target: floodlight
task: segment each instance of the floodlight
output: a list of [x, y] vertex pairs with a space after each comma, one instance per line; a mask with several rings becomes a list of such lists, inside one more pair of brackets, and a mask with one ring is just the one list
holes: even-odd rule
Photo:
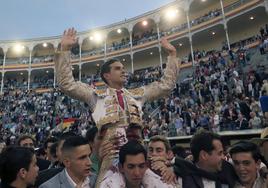
[[142, 23], [143, 26], [147, 26], [148, 24], [148, 23], [145, 19]]
[[171, 9], [166, 12], [166, 17], [169, 19], [173, 19], [177, 16], [178, 12], [178, 10], [176, 9]]
[[120, 33], [118, 34], [122, 33], [122, 30], [121, 29], [117, 29], [117, 33]]
[[94, 39], [98, 42], [100, 42], [102, 39], [101, 35], [99, 33], [95, 33], [94, 35]]
[[24, 46], [20, 44], [16, 44], [14, 48], [14, 50], [18, 53], [19, 53], [24, 49], [26, 48]]

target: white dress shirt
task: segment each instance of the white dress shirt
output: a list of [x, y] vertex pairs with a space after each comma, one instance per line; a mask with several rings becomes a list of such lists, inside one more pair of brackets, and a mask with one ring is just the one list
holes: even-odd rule
[[[77, 188], [77, 185], [69, 175], [66, 169], [65, 168], [65, 172], [69, 182], [73, 187], [73, 188]], [[86, 177], [80, 188], [90, 188], [90, 181], [88, 177]]]

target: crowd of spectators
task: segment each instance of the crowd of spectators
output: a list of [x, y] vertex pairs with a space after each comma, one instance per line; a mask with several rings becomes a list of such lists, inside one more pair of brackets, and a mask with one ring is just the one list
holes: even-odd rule
[[134, 74], [130, 74], [129, 77], [127, 85], [127, 88], [133, 88], [138, 87], [143, 85], [147, 85], [149, 83], [159, 80], [159, 78], [163, 75], [163, 71], [161, 70], [160, 66], [154, 66], [156, 67], [151, 67], [143, 69], [136, 70], [135, 69]]
[[5, 77], [4, 82], [4, 84], [3, 89], [6, 90], [13, 90], [17, 88], [18, 89], [27, 89], [27, 85], [28, 83], [27, 78], [18, 79], [16, 78], [8, 78], [6, 79]]
[[[264, 38], [267, 37], [267, 31], [268, 27], [266, 23], [265, 29], [261, 28], [259, 37], [253, 37], [244, 40], [231, 46], [240, 48], [236, 51], [230, 50], [225, 57], [222, 52], [211, 51], [207, 52], [198, 50], [194, 51], [195, 62], [198, 62], [193, 75], [190, 76], [180, 83], [170, 98], [152, 102], [151, 104], [145, 104], [144, 110], [145, 112], [144, 119], [146, 126], [144, 130], [144, 136], [147, 137], [157, 134], [162, 134], [168, 136], [187, 135], [192, 134], [200, 127], [216, 132], [226, 130], [230, 130], [260, 128], [264, 126], [263, 121], [263, 117], [258, 100], [263, 82], [267, 77], [267, 71], [265, 71], [265, 66], [257, 69], [250, 68], [246, 68], [246, 62], [251, 59], [247, 55], [247, 50], [244, 46], [255, 41], [260, 37]], [[33, 91], [22, 92], [27, 89], [27, 80], [23, 79], [19, 81], [16, 78], [4, 80], [4, 89], [5, 93], [1, 98], [3, 102], [1, 108], [1, 124], [5, 130], [3, 133], [9, 130], [14, 130], [8, 134], [15, 135], [25, 130], [29, 130], [35, 134], [42, 130], [55, 128], [57, 124], [67, 118], [82, 118], [81, 122], [77, 121], [76, 124], [85, 124], [84, 120], [89, 113], [76, 101], [63, 96], [60, 91], [51, 91], [40, 94]], [[163, 72], [159, 66], [134, 71], [134, 74], [130, 74], [126, 88], [133, 88], [142, 86], [158, 80]], [[32, 83], [33, 87], [52, 88], [54, 83], [52, 78], [42, 79], [35, 77]], [[82, 76], [82, 80], [87, 83], [94, 86], [94, 83], [100, 81], [97, 71], [95, 76]], [[157, 108], [160, 108], [158, 115], [150, 116]], [[34, 109], [39, 109], [38, 113], [34, 114]], [[65, 101], [69, 101], [69, 103], [61, 103]], [[54, 119], [58, 119], [56, 124]]]
[[[263, 115], [259, 105], [258, 100], [263, 82], [267, 77], [267, 73], [264, 66], [257, 69], [245, 68], [246, 62], [250, 59], [247, 55], [247, 49], [243, 47], [248, 42], [240, 42], [239, 49], [235, 52], [231, 50], [225, 57], [222, 52], [211, 51], [209, 52], [196, 50], [194, 53], [195, 61], [198, 62], [193, 75], [189, 76], [178, 85], [171, 98], [155, 101], [150, 104], [144, 104], [145, 120], [147, 125], [144, 130], [145, 138], [155, 134], [163, 134], [167, 136], [172, 136], [193, 134], [198, 127], [202, 127], [212, 131], [235, 130], [239, 129], [260, 128], [263, 126], [262, 119]], [[72, 105], [77, 106], [70, 113], [70, 107], [61, 104], [62, 94], [58, 91], [52, 91], [47, 93], [39, 94], [33, 91], [24, 93], [17, 90], [25, 91], [27, 84], [26, 78], [19, 81], [15, 79], [10, 79], [4, 80], [4, 89], [5, 93], [1, 98], [8, 103], [1, 103], [11, 105], [3, 105], [1, 111], [3, 114], [1, 123], [9, 128], [14, 127], [28, 127], [28, 122], [23, 120], [31, 119], [33, 111], [28, 108], [39, 104], [38, 108], [45, 110], [45, 112], [41, 110], [39, 114], [49, 116], [52, 114], [62, 115], [60, 119], [77, 117], [77, 114], [87, 114], [80, 110], [80, 104], [76, 101], [63, 97], [68, 101], [72, 101]], [[160, 66], [137, 70], [135, 70], [134, 74], [130, 74], [126, 88], [133, 88], [142, 86], [158, 80], [163, 73]], [[54, 81], [53, 78], [42, 79], [35, 77], [32, 83], [33, 88], [37, 87], [48, 88], [53, 88]], [[42, 127], [55, 127], [57, 124], [51, 122], [51, 118], [43, 117], [42, 121], [38, 116], [32, 121], [37, 122], [37, 125], [45, 125]], [[82, 76], [82, 81], [94, 86], [95, 83], [100, 81], [97, 71], [93, 76]], [[159, 107], [160, 105], [160, 113], [156, 116], [150, 117], [151, 113]], [[41, 130], [34, 128], [35, 124], [30, 123], [33, 130]], [[6, 110], [12, 106], [13, 111]], [[250, 39], [244, 41], [251, 41], [254, 39]], [[48, 101], [50, 107], [46, 106]], [[25, 125], [20, 125], [22, 121]], [[266, 36], [266, 31], [263, 35]], [[163, 68], [166, 68], [164, 63]], [[232, 112], [229, 118], [230, 111]]]
[[1, 128], [0, 132], [1, 138], [5, 140], [10, 139], [14, 140], [21, 134], [30, 134], [36, 137], [37, 143], [42, 143], [46, 137], [48, 133], [58, 125], [64, 123], [64, 119], [70, 119], [74, 118], [73, 126], [81, 131], [93, 125], [92, 124], [91, 117], [85, 105], [77, 101], [65, 96], [58, 90], [53, 90], [39, 93], [38, 91], [16, 90], [5, 91], [1, 98], [1, 103], [0, 110], [1, 116], [0, 122]]
[[157, 36], [157, 32], [155, 32], [152, 28], [150, 31], [148, 30], [142, 33], [143, 34], [135, 35], [133, 32], [133, 42], [132, 40], [133, 46], [145, 43], [146, 42], [152, 41], [157, 39], [158, 35]]
[[[29, 57], [22, 57], [20, 58], [7, 58], [5, 63], [6, 65], [19, 64], [29, 64]], [[33, 57], [32, 59], [32, 63], [35, 64], [42, 63], [53, 62], [53, 56], [51, 55], [47, 55], [49, 56]], [[0, 66], [2, 62], [3, 64], [3, 59], [0, 60]]]
[[19, 64], [29, 64], [29, 57], [20, 57], [18, 58], [7, 58], [5, 62], [6, 65]]
[[127, 38], [122, 38], [120, 42], [115, 41], [113, 42], [112, 43], [110, 47], [109, 45], [107, 51], [108, 53], [110, 52], [126, 48], [130, 47], [130, 41], [129, 37], [125, 37]]
[[[82, 57], [91, 56], [104, 54], [105, 51], [104, 47], [99, 47], [97, 48], [98, 47], [91, 49], [93, 50], [86, 51], [82, 51]], [[74, 59], [76, 57], [77, 59], [78, 56], [74, 56]]]
[[41, 78], [37, 76], [34, 77], [31, 83], [31, 88], [35, 89], [36, 88], [53, 88], [54, 86], [54, 78], [50, 76], [46, 75], [43, 75], [45, 76], [41, 76], [43, 77]]
[[[28, 78], [24, 77], [21, 79], [12, 78], [4, 79], [4, 85], [3, 90], [6, 91], [12, 91], [18, 89], [19, 89], [23, 90], [28, 88]], [[50, 76], [46, 75], [43, 75], [42, 78], [38, 76], [34, 76], [33, 81], [32, 79], [30, 83], [30, 87], [31, 89], [42, 88], [53, 88], [54, 86], [54, 78]]]
[[[193, 75], [189, 76], [178, 84], [171, 97], [150, 103], [144, 105], [144, 119], [145, 123], [144, 134], [146, 138], [156, 134], [162, 134], [168, 136], [176, 136], [193, 134], [200, 127], [216, 132], [226, 130], [255, 129], [263, 127], [263, 115], [258, 102], [263, 81], [268, 78], [268, 74], [265, 70], [265, 66], [257, 69], [249, 68], [242, 66], [239, 54], [234, 54], [224, 57], [219, 53], [217, 54], [212, 52], [207, 56], [209, 60], [204, 60], [203, 56], [197, 55], [198, 64], [195, 68]], [[83, 128], [91, 126], [90, 121], [84, 122], [84, 119], [90, 118], [89, 113], [83, 105], [77, 101], [64, 96], [60, 91], [55, 90], [38, 93], [34, 91], [16, 90], [15, 84], [17, 84], [16, 80], [12, 80], [9, 85], [4, 86], [8, 89], [1, 98], [2, 103], [1, 110], [2, 115], [1, 123], [5, 131], [12, 130], [11, 134], [17, 135], [22, 132], [29, 131], [35, 133], [48, 131], [54, 128], [66, 118], [78, 118], [76, 125], [83, 124]], [[127, 84], [127, 88], [133, 88], [145, 85], [158, 80], [163, 72], [159, 66], [134, 71], [134, 75], [130, 74], [129, 79]], [[36, 80], [32, 83], [42, 84], [46, 88], [52, 88], [53, 84], [53, 79], [45, 79], [41, 80]], [[100, 81], [99, 75], [84, 77], [83, 81], [94, 86], [95, 81]], [[151, 113], [159, 107], [159, 113], [151, 118]], [[27, 88], [27, 83], [25, 80], [23, 85]]]
[[48, 55], [48, 56], [34, 57], [33, 58], [32, 62], [33, 64], [44, 63], [53, 62], [54, 56], [52, 55]]
[[219, 16], [223, 13], [222, 12], [220, 9], [216, 9], [216, 10], [211, 11], [200, 17], [195, 19], [190, 22], [191, 27], [207, 21]]
[[144, 132], [149, 136], [156, 134], [162, 134], [166, 136], [175, 136], [188, 135], [192, 134], [200, 127], [217, 132], [227, 130], [257, 129], [265, 126], [263, 122], [263, 115], [260, 107], [259, 100], [261, 93], [261, 89], [264, 84], [264, 80], [268, 80], [268, 73], [265, 65], [261, 66], [256, 69], [251, 66], [244, 67], [244, 63], [240, 58], [240, 51], [238, 54], [234, 53], [234, 57], [230, 56], [224, 57], [220, 54], [211, 53], [207, 61], [200, 60], [193, 74], [179, 84], [171, 97], [164, 100], [158, 101], [158, 105], [152, 104], [154, 106], [160, 106], [160, 110], [158, 116], [154, 117], [147, 117], [146, 128]]

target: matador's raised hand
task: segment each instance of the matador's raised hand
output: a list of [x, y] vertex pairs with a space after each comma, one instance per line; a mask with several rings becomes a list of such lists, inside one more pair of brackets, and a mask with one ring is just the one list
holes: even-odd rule
[[76, 37], [76, 33], [77, 33], [75, 29], [74, 28], [70, 28], [66, 30], [65, 30], [61, 40], [61, 49], [65, 51], [66, 50], [70, 50], [74, 44], [76, 44], [78, 42], [78, 38]]
[[161, 39], [161, 44], [163, 48], [167, 50], [170, 56], [176, 56], [177, 54], [176, 49], [172, 44], [171, 46], [171, 42], [170, 44], [165, 36], [164, 38]]

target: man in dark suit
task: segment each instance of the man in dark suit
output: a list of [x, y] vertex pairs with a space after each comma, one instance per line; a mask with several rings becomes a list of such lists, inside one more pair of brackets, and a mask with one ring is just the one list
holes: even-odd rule
[[92, 175], [91, 171], [91, 167], [92, 163], [90, 159], [91, 151], [90, 147], [87, 141], [82, 137], [80, 136], [71, 137], [66, 139], [62, 147], [62, 160], [65, 167], [62, 171], [52, 178], [46, 182], [41, 185], [40, 188], [62, 188], [85, 187], [89, 187], [93, 188], [94, 186], [96, 177]]
[[239, 115], [238, 113], [238, 118], [235, 123], [236, 123], [237, 130], [238, 129], [243, 130], [251, 128], [249, 127], [249, 123], [247, 119], [245, 118], [244, 117], [242, 113], [240, 113]]
[[251, 112], [249, 103], [249, 99], [247, 96], [246, 99], [245, 97], [243, 101], [242, 99], [239, 103], [240, 111], [247, 120], [251, 119], [250, 118], [250, 112]]
[[[264, 126], [267, 126], [268, 124], [268, 91], [266, 91], [268, 88], [263, 86], [262, 95], [259, 100], [260, 100], [261, 108], [264, 115]], [[268, 85], [267, 83], [266, 85]]]
[[202, 188], [213, 187], [218, 188], [229, 187], [233, 187], [237, 178], [234, 171], [232, 165], [225, 161], [224, 162], [223, 148], [220, 136], [214, 133], [207, 131], [202, 130], [196, 133], [193, 137], [191, 141], [190, 146], [193, 157], [193, 163], [177, 158], [176, 158], [174, 166], [174, 170], [175, 174], [179, 177], [178, 180], [182, 185], [183, 188]]
[[[23, 135], [18, 139], [17, 144], [18, 146], [30, 148], [35, 149], [35, 141], [31, 136], [27, 135]], [[49, 167], [50, 163], [48, 160], [40, 159], [42, 158], [37, 158], [37, 166], [38, 166], [40, 171], [47, 169]]]

